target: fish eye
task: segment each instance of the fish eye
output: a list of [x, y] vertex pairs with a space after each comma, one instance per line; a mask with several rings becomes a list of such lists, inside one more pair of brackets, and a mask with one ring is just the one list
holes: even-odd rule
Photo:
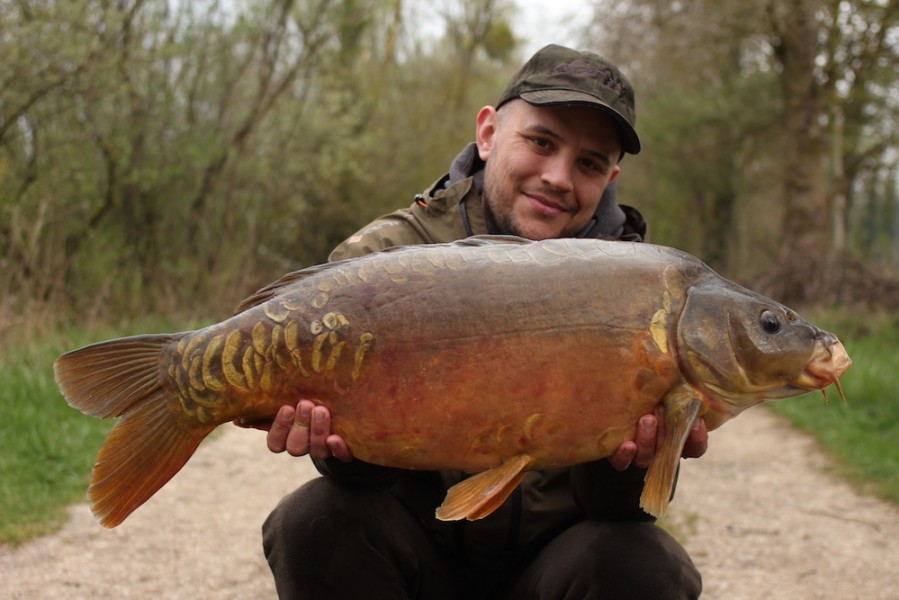
[[767, 310], [762, 313], [760, 320], [761, 327], [766, 333], [775, 334], [781, 330], [782, 326], [781, 321], [777, 314], [769, 310]]

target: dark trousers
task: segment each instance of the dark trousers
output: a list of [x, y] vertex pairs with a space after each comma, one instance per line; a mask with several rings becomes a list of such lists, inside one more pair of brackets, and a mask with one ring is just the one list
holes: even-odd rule
[[513, 573], [478, 573], [462, 565], [451, 549], [436, 543], [410, 512], [389, 492], [345, 487], [326, 478], [317, 478], [285, 497], [263, 525], [263, 545], [281, 599], [356, 599], [363, 598], [437, 600], [489, 598], [564, 600], [569, 599], [676, 599], [699, 598], [702, 580], [686, 552], [667, 532], [651, 523], [582, 521], [562, 532]]

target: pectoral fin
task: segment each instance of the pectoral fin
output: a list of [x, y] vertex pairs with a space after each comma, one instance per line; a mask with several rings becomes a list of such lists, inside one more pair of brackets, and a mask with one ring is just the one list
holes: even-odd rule
[[680, 386], [668, 393], [663, 401], [665, 409], [665, 425], [666, 435], [647, 472], [640, 503], [643, 510], [657, 517], [662, 516], [665, 512], [673, 491], [674, 483], [683, 448], [693, 423], [702, 405], [701, 399], [690, 389], [685, 386]]
[[500, 466], [487, 470], [462, 481], [449, 489], [443, 503], [436, 510], [436, 518], [443, 521], [452, 521], [464, 519], [471, 521], [486, 517], [500, 506], [524, 478], [527, 469], [533, 461], [532, 456], [520, 455], [509, 459]]

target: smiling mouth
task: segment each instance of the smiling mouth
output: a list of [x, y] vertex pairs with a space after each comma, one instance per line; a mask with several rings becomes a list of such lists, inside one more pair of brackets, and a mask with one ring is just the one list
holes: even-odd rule
[[538, 212], [548, 215], [557, 215], [567, 211], [562, 205], [561, 205], [544, 197], [544, 196], [525, 193], [525, 195]]

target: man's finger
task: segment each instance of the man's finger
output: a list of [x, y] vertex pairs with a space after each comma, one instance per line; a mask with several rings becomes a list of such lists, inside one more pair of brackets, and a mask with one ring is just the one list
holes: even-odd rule
[[267, 445], [270, 451], [277, 453], [283, 452], [286, 448], [287, 439], [293, 423], [295, 410], [290, 406], [282, 406], [276, 415], [268, 431], [267, 438]]
[[313, 405], [310, 401], [302, 400], [298, 405], [291, 422], [285, 442], [286, 451], [293, 456], [302, 456], [308, 454], [310, 450], [310, 422]]
[[637, 447], [635, 442], [629, 440], [622, 443], [613, 455], [608, 458], [609, 461], [613, 468], [619, 471], [624, 471], [629, 467], [637, 452]]
[[327, 408], [322, 406], [315, 406], [311, 412], [311, 419], [309, 443], [309, 453], [313, 458], [322, 459], [329, 458], [332, 454], [327, 442], [327, 438], [331, 434], [330, 427], [330, 414]]
[[705, 453], [708, 447], [708, 430], [703, 418], [697, 418], [692, 427], [686, 440], [682, 454], [682, 458], [699, 458]]
[[333, 434], [327, 437], [326, 443], [330, 451], [335, 458], [343, 462], [347, 462], [352, 461], [353, 457], [342, 437]]
[[654, 415], [648, 414], [641, 417], [638, 422], [637, 430], [635, 439], [636, 447], [636, 453], [633, 462], [634, 465], [640, 468], [647, 468], [655, 455], [658, 433], [658, 420]]

